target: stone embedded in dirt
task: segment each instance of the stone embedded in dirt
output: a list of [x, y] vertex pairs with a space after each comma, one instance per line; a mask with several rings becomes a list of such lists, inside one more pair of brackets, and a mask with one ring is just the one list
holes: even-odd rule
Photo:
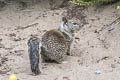
[[0, 43], [2, 40], [3, 39], [0, 39]]
[[5, 45], [4, 45], [0, 43], [0, 48], [5, 48]]
[[43, 30], [43, 32], [47, 32], [47, 30]]
[[98, 33], [99, 35], [99, 31], [97, 30], [95, 30], [94, 33]]
[[105, 60], [109, 58], [109, 56], [106, 56], [101, 59], [101, 60]]
[[3, 65], [7, 60], [8, 62], [8, 58], [3, 58], [2, 57], [1, 62]]
[[24, 50], [15, 50], [14, 53], [18, 56], [22, 56], [24, 52]]
[[0, 70], [0, 74], [5, 74], [11, 70]]
[[81, 38], [78, 37], [76, 37], [74, 38], [79, 40]]
[[19, 38], [13, 38], [13, 41], [21, 41], [23, 39]]
[[7, 57], [1, 57], [0, 55], [0, 74], [5, 74], [10, 71], [9, 67], [8, 66], [5, 62], [9, 60], [8, 59]]
[[95, 19], [91, 19], [91, 21], [95, 21]]
[[116, 68], [116, 65], [115, 64], [111, 64], [112, 69], [113, 68]]
[[79, 62], [80, 62], [80, 60], [76, 61]]
[[63, 77], [64, 80], [70, 80], [69, 77]]
[[11, 70], [7, 64], [2, 64], [2, 66], [0, 66], [0, 74], [6, 74], [11, 71]]
[[16, 34], [14, 33], [9, 34], [10, 37], [14, 36], [15, 38], [16, 36]]
[[99, 60], [97, 60], [97, 63], [101, 62], [100, 61], [109, 59], [109, 56], [106, 56], [104, 57]]

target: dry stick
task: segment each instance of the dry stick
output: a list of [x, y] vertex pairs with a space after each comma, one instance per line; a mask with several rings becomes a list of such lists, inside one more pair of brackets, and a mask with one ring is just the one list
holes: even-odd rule
[[107, 25], [107, 27], [109, 27], [108, 31], [110, 31], [114, 30], [115, 26], [119, 24], [120, 24], [120, 18], [119, 16], [116, 20], [111, 23], [112, 24]]
[[31, 27], [33, 27], [39, 24], [37, 23], [33, 23], [35, 24], [31, 24], [24, 27], [20, 27], [20, 26], [16, 29], [15, 30], [21, 29], [25, 29]]

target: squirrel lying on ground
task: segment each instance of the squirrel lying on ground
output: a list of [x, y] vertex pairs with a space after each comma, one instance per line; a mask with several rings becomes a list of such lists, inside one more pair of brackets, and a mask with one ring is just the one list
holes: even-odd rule
[[[66, 53], [68, 55], [70, 55], [70, 47], [73, 40], [74, 34], [75, 33], [79, 31], [82, 26], [83, 28], [83, 25], [82, 24], [78, 24], [74, 22], [70, 22], [64, 17], [62, 17], [62, 21], [61, 25], [57, 28], [59, 29], [53, 29], [48, 31], [42, 36], [42, 40], [40, 42], [39, 39], [36, 37], [31, 37], [28, 42], [28, 48], [29, 46], [28, 52], [29, 50], [29, 55], [31, 67], [32, 72], [37, 75], [40, 73], [39, 68], [39, 51], [41, 56], [41, 57], [43, 61], [50, 60], [56, 61], [56, 62], [60, 63], [65, 60], [63, 59], [66, 57]], [[42, 44], [41, 45], [41, 46], [38, 45]]]

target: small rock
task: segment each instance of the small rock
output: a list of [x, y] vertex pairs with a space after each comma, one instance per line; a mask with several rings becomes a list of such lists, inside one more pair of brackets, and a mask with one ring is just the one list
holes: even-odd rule
[[115, 64], [111, 64], [111, 66], [112, 68], [116, 68]]
[[9, 34], [10, 37], [14, 36], [15, 38], [16, 34], [14, 33]]
[[79, 40], [81, 38], [78, 37], [76, 37], [74, 38]]
[[67, 77], [63, 77], [63, 79], [67, 80], [71, 80]]
[[93, 73], [96, 75], [101, 74], [101, 71], [98, 70]]

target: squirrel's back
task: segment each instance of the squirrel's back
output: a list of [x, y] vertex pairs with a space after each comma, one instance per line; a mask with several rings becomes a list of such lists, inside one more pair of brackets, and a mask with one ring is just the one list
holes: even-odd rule
[[40, 53], [43, 55], [52, 60], [57, 60], [62, 59], [63, 56], [64, 58], [65, 53], [66, 55], [67, 49], [66, 39], [63, 34], [63, 33], [58, 30], [54, 29], [53, 30], [47, 31], [42, 37], [42, 47], [43, 53]]

